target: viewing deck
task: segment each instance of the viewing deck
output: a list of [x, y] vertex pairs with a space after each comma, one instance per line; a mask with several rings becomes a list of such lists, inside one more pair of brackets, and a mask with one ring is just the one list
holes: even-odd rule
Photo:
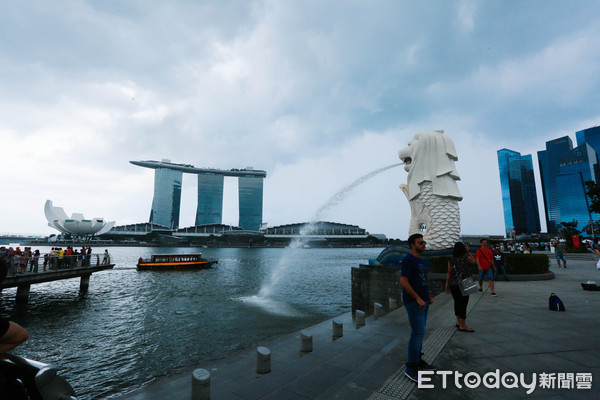
[[89, 281], [92, 273], [113, 268], [115, 264], [111, 263], [109, 257], [105, 262], [101, 262], [100, 254], [92, 254], [88, 259], [78, 263], [75, 257], [71, 258], [65, 256], [62, 260], [55, 259], [51, 269], [49, 264], [44, 272], [43, 261], [43, 257], [40, 258], [40, 265], [36, 267], [30, 272], [17, 272], [15, 266], [11, 265], [6, 277], [0, 284], [0, 291], [5, 288], [17, 287], [16, 302], [21, 304], [27, 303], [31, 285], [41, 283], [59, 280], [77, 278], [81, 278], [80, 285], [80, 291], [87, 291], [89, 285]]

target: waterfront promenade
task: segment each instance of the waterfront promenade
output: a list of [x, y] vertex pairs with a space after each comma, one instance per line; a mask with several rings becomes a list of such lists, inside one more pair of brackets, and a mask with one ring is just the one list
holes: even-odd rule
[[[434, 388], [419, 388], [403, 375], [409, 331], [405, 310], [400, 308], [376, 320], [369, 316], [366, 326], [356, 330], [349, 312], [339, 317], [344, 324], [344, 337], [332, 342], [331, 319], [308, 329], [313, 336], [313, 352], [300, 356], [300, 332], [269, 343], [259, 343], [271, 350], [272, 373], [256, 377], [256, 354], [253, 348], [218, 361], [206, 362], [198, 361], [197, 368], [204, 368], [211, 373], [211, 398], [239, 400], [262, 399], [410, 399], [415, 400], [438, 399], [600, 399], [600, 291], [584, 291], [579, 283], [591, 280], [600, 281], [600, 273], [595, 267], [594, 257], [589, 255], [577, 260], [569, 259], [567, 270], [556, 268], [555, 260], [551, 258], [551, 270], [557, 275], [554, 280], [497, 282], [496, 287], [497, 297], [492, 297], [484, 283], [484, 292], [471, 295], [467, 323], [477, 331], [472, 333], [458, 332], [454, 325], [453, 302], [448, 292], [438, 295], [430, 310], [424, 346], [425, 360], [438, 365], [440, 370], [482, 376], [489, 372], [524, 374], [525, 384], [535, 383], [535, 389], [528, 395], [526, 386], [517, 383], [515, 388], [505, 388], [511, 382], [508, 374], [499, 389], [485, 387], [469, 388], [460, 380], [461, 388], [455, 385], [456, 374], [449, 375], [444, 389], [441, 375], [435, 375], [430, 383]], [[117, 398], [122, 400], [163, 399], [189, 399], [191, 395], [191, 370], [176, 376], [162, 378], [143, 388]], [[556, 312], [548, 310], [548, 298], [552, 292], [558, 294], [565, 304], [566, 312]], [[200, 331], [197, 340], [203, 340]]]

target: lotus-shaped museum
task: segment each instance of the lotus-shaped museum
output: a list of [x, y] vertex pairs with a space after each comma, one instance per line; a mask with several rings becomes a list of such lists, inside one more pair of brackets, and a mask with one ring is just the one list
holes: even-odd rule
[[73, 213], [69, 219], [62, 207], [54, 207], [51, 200], [47, 200], [45, 204], [44, 210], [49, 226], [65, 234], [70, 234], [82, 236], [93, 235], [100, 235], [107, 232], [115, 225], [115, 221], [105, 222], [103, 217], [95, 217], [91, 219], [85, 219], [84, 215], [80, 213]]

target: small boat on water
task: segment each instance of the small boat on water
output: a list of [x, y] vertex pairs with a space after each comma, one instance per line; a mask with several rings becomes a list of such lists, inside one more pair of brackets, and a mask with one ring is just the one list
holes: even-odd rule
[[209, 260], [202, 258], [201, 254], [155, 254], [157, 255], [152, 255], [150, 259], [143, 259], [140, 257], [137, 264], [137, 270], [141, 271], [144, 270], [193, 270], [210, 268], [214, 264], [219, 262], [216, 260]]

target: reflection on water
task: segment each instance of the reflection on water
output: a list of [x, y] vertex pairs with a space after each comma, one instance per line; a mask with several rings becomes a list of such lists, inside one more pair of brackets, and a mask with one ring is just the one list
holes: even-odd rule
[[[116, 269], [92, 274], [88, 294], [79, 294], [79, 279], [32, 285], [29, 303], [24, 307], [14, 306], [16, 289], [5, 289], [0, 296], [0, 313], [26, 327], [31, 338], [14, 352], [19, 355], [55, 365], [61, 374], [73, 385], [81, 399], [104, 399], [136, 388], [158, 377], [176, 373], [240, 349], [258, 345], [270, 338], [295, 331], [350, 310], [351, 304], [351, 267], [375, 257], [382, 249], [300, 249], [296, 256], [288, 258], [286, 272], [271, 289], [268, 296], [260, 295], [261, 285], [285, 255], [287, 249], [115, 248], [108, 248]], [[138, 258], [158, 253], [193, 253], [202, 252], [205, 257], [218, 259], [219, 263], [211, 269], [198, 271], [160, 272], [151, 271], [139, 272], [134, 268]], [[104, 249], [97, 248], [94, 253], [102, 253]], [[45, 253], [49, 248], [39, 247]]]

